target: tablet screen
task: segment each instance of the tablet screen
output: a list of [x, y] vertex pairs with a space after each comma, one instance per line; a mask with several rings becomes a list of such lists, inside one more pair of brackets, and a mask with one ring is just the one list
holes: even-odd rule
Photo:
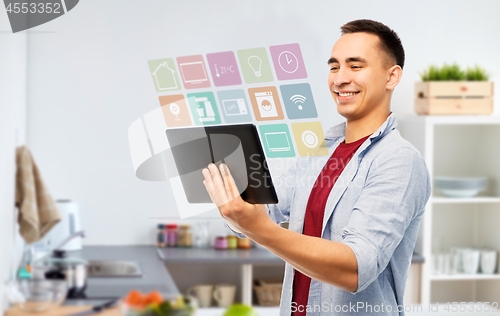
[[253, 124], [243, 124], [239, 125], [223, 125], [217, 126], [168, 129], [166, 133], [185, 194], [189, 203], [212, 203], [203, 183], [202, 169], [207, 167], [209, 163], [214, 163], [218, 166], [222, 163], [226, 164], [231, 172], [243, 200], [253, 204], [276, 204], [278, 201], [256, 128]]

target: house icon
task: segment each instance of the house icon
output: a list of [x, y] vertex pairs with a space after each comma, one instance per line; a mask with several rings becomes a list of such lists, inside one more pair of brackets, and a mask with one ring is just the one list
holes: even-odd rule
[[176, 74], [175, 76], [176, 71], [168, 66], [167, 62], [161, 62], [152, 74], [155, 80], [156, 85], [158, 90], [172, 90], [179, 89], [178, 82]]

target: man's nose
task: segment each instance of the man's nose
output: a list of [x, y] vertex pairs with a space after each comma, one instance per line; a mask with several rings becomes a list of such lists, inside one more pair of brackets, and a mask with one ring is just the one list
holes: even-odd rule
[[350, 83], [350, 78], [348, 70], [346, 67], [340, 67], [337, 73], [336, 74], [334, 81], [334, 84], [337, 86], [341, 86], [344, 84]]

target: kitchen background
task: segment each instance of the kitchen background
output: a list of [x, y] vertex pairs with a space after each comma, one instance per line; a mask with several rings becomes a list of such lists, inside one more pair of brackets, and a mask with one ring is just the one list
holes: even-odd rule
[[[86, 0], [62, 17], [28, 31], [12, 34], [6, 13], [0, 14], [0, 164], [0, 294], [5, 280], [9, 275], [12, 263], [15, 215], [13, 207], [15, 162], [14, 147], [25, 144], [29, 147], [54, 198], [71, 199], [79, 203], [82, 225], [88, 233], [83, 245], [155, 245], [157, 223], [169, 222], [191, 222], [208, 219], [212, 236], [226, 230], [217, 212], [212, 211], [188, 220], [180, 221], [169, 182], [146, 182], [136, 178], [131, 162], [127, 131], [132, 122], [146, 113], [159, 107], [158, 97], [164, 94], [155, 91], [147, 60], [228, 51], [293, 43], [299, 43], [307, 70], [307, 81], [311, 87], [324, 129], [345, 120], [337, 113], [326, 83], [328, 71], [326, 63], [333, 45], [340, 35], [339, 26], [354, 19], [368, 18], [380, 21], [394, 29], [402, 39], [407, 54], [403, 78], [393, 94], [392, 109], [400, 119], [414, 115], [414, 82], [420, 80], [419, 73], [430, 64], [457, 63], [464, 66], [480, 65], [490, 71], [493, 82], [500, 71], [500, 19], [500, 1], [350, 1], [255, 1], [249, 2], [219, 1], [96, 1]], [[453, 141], [443, 143], [455, 148], [461, 139], [452, 133]], [[236, 278], [240, 270], [227, 271], [227, 279]], [[282, 168], [271, 161], [272, 172], [278, 174]], [[493, 113], [498, 114], [498, 98]], [[182, 267], [172, 267], [182, 273]]]

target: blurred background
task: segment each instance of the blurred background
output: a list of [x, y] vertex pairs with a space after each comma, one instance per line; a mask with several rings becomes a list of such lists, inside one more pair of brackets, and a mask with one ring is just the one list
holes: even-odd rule
[[[485, 178], [486, 185], [473, 195], [458, 198], [435, 187], [421, 229], [405, 297], [407, 303], [499, 301], [500, 285], [496, 256], [499, 249], [500, 167], [498, 163], [500, 126], [495, 82], [500, 71], [500, 19], [500, 3], [494, 0], [454, 1], [300, 1], [99, 1], [85, 0], [61, 17], [40, 26], [12, 34], [7, 13], [0, 12], [0, 238], [0, 288], [18, 269], [18, 260], [26, 246], [17, 232], [17, 211], [14, 207], [15, 185], [15, 148], [24, 144], [28, 147], [53, 198], [71, 200], [78, 210], [79, 226], [86, 231], [79, 254], [98, 259], [100, 251], [117, 253], [118, 257], [129, 258], [123, 252], [150, 249], [154, 253], [149, 260], [156, 260], [166, 267], [168, 278], [148, 286], [173, 282], [181, 293], [198, 284], [232, 284], [236, 286], [235, 301], [258, 305], [262, 303], [252, 290], [253, 280], [283, 279], [284, 263], [261, 247], [251, 244], [254, 253], [243, 255], [215, 251], [216, 239], [231, 241], [223, 222], [214, 210], [181, 221], [169, 181], [144, 181], [136, 177], [131, 158], [128, 129], [135, 120], [160, 107], [159, 96], [190, 93], [185, 89], [170, 93], [156, 91], [148, 64], [149, 60], [196, 55], [240, 50], [286, 44], [299, 43], [308, 78], [292, 81], [310, 84], [323, 131], [345, 120], [338, 113], [327, 86], [328, 60], [333, 45], [340, 36], [340, 26], [352, 20], [366, 18], [382, 22], [399, 33], [407, 55], [402, 80], [394, 92], [391, 109], [396, 114], [402, 135], [413, 143], [424, 157], [433, 177]], [[447, 110], [417, 98], [435, 97], [427, 86], [419, 96], [421, 76], [432, 65], [439, 66], [456, 64], [464, 69], [478, 65], [488, 73], [486, 93], [468, 99], [488, 99], [479, 105], [453, 105]], [[178, 234], [182, 227], [195, 236], [202, 229], [205, 248], [193, 246], [191, 254], [174, 252], [178, 247], [156, 249], [160, 224], [175, 224]], [[291, 159], [270, 159], [271, 174], [276, 177], [285, 169]], [[456, 94], [443, 94], [454, 102], [463, 97], [463, 89]], [[266, 85], [278, 86], [283, 83], [276, 78]], [[205, 91], [218, 92], [224, 88], [213, 86]], [[494, 271], [484, 267], [480, 263], [494, 265]], [[496, 259], [485, 259], [492, 250]], [[259, 85], [242, 83], [244, 89]], [[278, 314], [275, 307], [270, 309], [270, 315]]]

